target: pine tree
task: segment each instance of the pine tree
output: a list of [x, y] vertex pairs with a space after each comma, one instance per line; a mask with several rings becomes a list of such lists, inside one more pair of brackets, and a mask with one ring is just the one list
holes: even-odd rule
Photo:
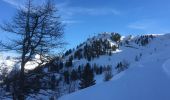
[[55, 75], [52, 75], [50, 81], [50, 88], [53, 90], [57, 89], [56, 88], [56, 79]]
[[80, 85], [80, 89], [83, 89], [93, 85], [95, 85], [94, 74], [89, 63], [87, 63], [83, 71], [80, 84], [78, 85]]
[[112, 51], [116, 51], [117, 48], [119, 48], [115, 45], [112, 46]]
[[103, 67], [101, 65], [100, 69], [100, 73], [101, 75], [103, 71]]
[[112, 67], [111, 66], [107, 66], [106, 69], [106, 71], [104, 73], [104, 81], [108, 81], [112, 79], [113, 75], [112, 71]]
[[64, 67], [63, 62], [60, 62], [59, 67], [60, 65], [60, 70], [63, 69], [63, 65]]
[[67, 68], [72, 67], [73, 63], [72, 62], [73, 58], [74, 57], [70, 56], [68, 61], [66, 61], [65, 65]]
[[67, 84], [71, 83], [70, 82], [70, 75], [68, 71], [65, 71], [64, 74], [64, 79]]
[[76, 81], [78, 78], [78, 74], [76, 70], [75, 72], [74, 68], [71, 73], [71, 79], [72, 81]]
[[80, 79], [82, 74], [82, 69], [80, 65], [79, 66], [77, 70], [79, 71], [77, 71], [78, 73], [78, 79]]
[[122, 36], [118, 33], [116, 33], [112, 34], [112, 37], [111, 37], [113, 41], [118, 42], [120, 41], [121, 37]]
[[120, 64], [119, 62], [115, 68], [116, 70], [117, 68], [118, 73], [124, 70], [123, 67], [122, 63], [120, 61]]
[[129, 64], [128, 62], [124, 61], [119, 63], [118, 63], [116, 67], [114, 68], [117, 69], [118, 73], [122, 71], [123, 71], [128, 68]]

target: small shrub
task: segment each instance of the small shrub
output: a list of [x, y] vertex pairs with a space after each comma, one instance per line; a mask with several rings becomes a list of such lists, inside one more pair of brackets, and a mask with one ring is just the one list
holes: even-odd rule
[[112, 79], [113, 75], [112, 71], [112, 67], [111, 66], [107, 66], [107, 67], [104, 73], [104, 81], [108, 81]]

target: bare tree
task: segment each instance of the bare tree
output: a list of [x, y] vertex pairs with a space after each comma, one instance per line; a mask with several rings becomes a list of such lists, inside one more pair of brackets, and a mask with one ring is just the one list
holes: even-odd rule
[[[11, 39], [11, 43], [5, 43], [1, 42], [2, 49], [5, 50], [12, 50], [17, 52], [21, 55], [20, 58], [21, 67], [20, 72], [19, 91], [19, 95], [18, 99], [20, 100], [24, 100], [24, 93], [25, 67], [26, 63], [34, 59], [34, 57], [36, 54], [40, 55], [40, 59], [43, 61], [48, 59], [43, 59], [48, 57], [52, 50], [62, 47], [63, 45], [62, 39], [63, 35], [63, 26], [61, 22], [60, 21], [59, 16], [56, 15], [57, 10], [54, 4], [51, 0], [49, 0], [45, 3], [39, 6], [35, 6], [33, 3], [33, 0], [28, 0], [28, 1], [23, 9], [18, 9], [18, 12], [10, 23], [5, 23], [1, 25], [1, 29], [5, 31], [16, 35], [18, 37], [15, 39]], [[40, 65], [42, 64], [44, 63], [40, 63]]]

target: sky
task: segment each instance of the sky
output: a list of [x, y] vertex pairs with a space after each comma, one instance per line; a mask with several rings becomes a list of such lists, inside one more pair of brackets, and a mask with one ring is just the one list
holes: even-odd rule
[[[105, 32], [117, 32], [123, 35], [127, 35], [130, 34], [134, 35], [143, 34], [151, 34], [170, 33], [170, 8], [169, 3], [170, 5], [170, 0], [54, 0], [59, 11], [58, 13], [61, 17], [61, 21], [66, 25], [65, 28], [65, 34], [64, 38], [65, 40], [68, 44], [66, 47], [67, 49], [75, 47], [80, 43], [85, 41], [88, 38], [98, 34], [98, 33]], [[10, 21], [11, 18], [15, 15], [16, 11], [16, 10], [20, 5], [20, 7], [24, 6], [23, 0], [0, 0], [0, 24], [4, 21]], [[0, 39], [5, 40], [7, 40], [7, 37], [10, 37], [10, 35], [1, 31], [0, 30], [1, 34], [0, 35]], [[42, 0], [34, 0], [39, 4], [44, 1]]]

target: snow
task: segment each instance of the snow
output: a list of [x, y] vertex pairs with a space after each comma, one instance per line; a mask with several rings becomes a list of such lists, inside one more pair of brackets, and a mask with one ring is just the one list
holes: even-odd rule
[[[135, 36], [137, 37], [131, 36], [123, 37], [121, 41], [124, 43], [126, 39], [127, 40], [129, 41], [129, 44], [124, 44], [117, 50], [113, 52], [111, 56], [107, 55], [103, 55], [98, 58], [96, 58], [91, 61], [90, 62], [85, 59], [78, 60], [76, 59], [73, 60], [74, 68], [76, 68], [80, 65], [85, 65], [88, 61], [91, 65], [96, 64], [99, 66], [105, 66], [109, 65], [113, 67], [113, 70], [114, 76], [111, 81], [107, 82], [104, 82], [103, 79], [104, 79], [103, 75], [95, 75], [96, 85], [90, 87], [76, 92], [71, 94], [62, 96], [59, 100], [115, 100], [170, 100], [170, 54], [169, 56], [170, 48], [170, 34], [161, 35], [163, 34], [160, 35], [153, 35], [156, 37], [152, 40], [151, 40], [149, 44], [145, 46], [141, 46], [133, 42], [141, 36]], [[118, 63], [123, 61], [127, 61], [130, 65], [128, 69], [118, 74], [116, 72], [115, 67]], [[5, 65], [10, 67], [11, 69], [15, 62], [17, 61], [11, 58], [9, 59], [3, 58], [5, 57], [0, 56], [0, 64], [4, 63]], [[98, 36], [94, 37], [94, 39], [107, 39], [111, 42], [111, 46], [112, 45], [116, 44], [112, 41], [108, 39], [110, 39], [110, 34], [106, 33], [105, 34], [101, 34]], [[36, 64], [33, 62], [29, 62], [27, 66], [32, 69]], [[38, 98], [42, 98], [42, 100], [49, 100], [48, 96], [46, 97], [41, 96], [43, 95], [39, 95]], [[86, 43], [90, 44], [93, 40], [92, 39], [88, 39]], [[70, 57], [68, 56], [63, 60], [66, 60]], [[84, 47], [84, 43], [79, 49]], [[33, 98], [28, 98], [28, 100], [33, 100]], [[43, 71], [48, 72], [47, 68]], [[138, 57], [138, 61], [135, 60], [136, 57]], [[74, 51], [71, 55], [73, 55]]]
[[170, 94], [169, 96], [170, 90], [170, 79], [164, 72], [161, 66], [158, 66], [162, 64], [161, 63], [157, 64], [157, 63], [148, 62], [144, 62], [148, 64], [143, 66], [146, 66], [144, 67], [132, 67], [127, 70], [119, 75], [114, 77], [112, 81], [101, 84], [96, 85], [91, 87], [66, 96], [61, 97], [59, 100], [104, 100], [169, 100], [170, 98]]
[[[16, 55], [10, 53], [9, 54], [2, 52], [4, 53], [0, 53], [0, 66], [1, 66], [0, 70], [3, 70], [3, 68], [7, 68], [9, 73], [11, 71], [15, 68], [14, 67], [18, 69], [20, 68], [19, 58], [18, 60], [16, 56]], [[42, 62], [40, 61], [40, 57], [37, 55], [35, 55], [35, 59], [32, 61], [27, 62], [25, 68], [27, 70], [31, 70], [37, 67], [38, 65], [38, 63]], [[9, 55], [11, 54], [11, 56]], [[0, 73], [1, 75], [1, 71]]]
[[163, 63], [163, 68], [166, 74], [170, 76], [170, 59], [166, 60], [168, 61], [165, 61], [164, 65]]
[[[130, 43], [130, 45], [136, 48], [132, 48], [126, 47], [124, 46], [120, 47], [121, 52], [117, 52], [116, 54], [112, 54], [112, 56], [105, 56], [107, 55], [101, 56], [101, 57], [90, 62], [91, 64], [94, 63], [105, 65], [108, 64], [112, 65], [114, 68], [117, 63], [118, 62], [123, 60], [123, 59], [127, 60], [130, 64], [129, 69], [125, 70], [125, 71], [120, 73], [113, 77], [111, 81], [107, 82], [102, 82], [101, 80], [102, 76], [98, 76], [95, 78], [97, 83], [96, 85], [76, 92], [65, 96], [63, 96], [58, 100], [113, 100], [170, 100], [170, 94], [169, 96], [170, 90], [170, 57], [169, 53], [170, 49], [170, 34], [166, 34], [164, 35], [153, 35], [157, 37], [155, 38], [151, 41], [151, 43], [144, 47], [133, 44], [135, 43]], [[135, 61], [135, 56], [139, 55], [141, 52], [142, 56], [139, 60], [140, 61]]]

